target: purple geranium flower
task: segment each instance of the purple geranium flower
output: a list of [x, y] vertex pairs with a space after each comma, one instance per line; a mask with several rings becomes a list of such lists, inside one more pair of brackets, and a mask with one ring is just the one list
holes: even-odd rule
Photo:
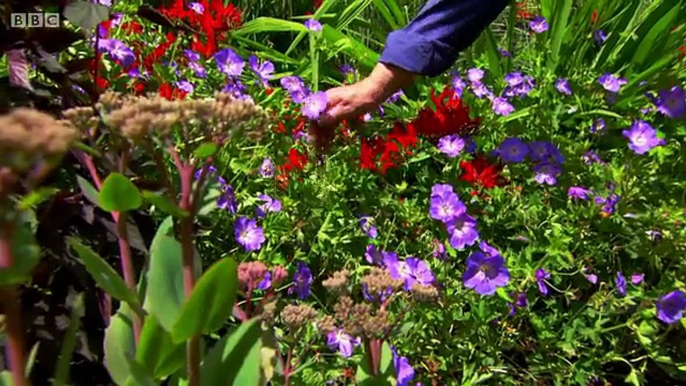
[[196, 76], [200, 78], [206, 78], [207, 74], [206, 70], [203, 66], [198, 63], [194, 62], [190, 62], [189, 64], [188, 62], [188, 67], [192, 70], [195, 75]]
[[410, 364], [408, 358], [399, 356], [395, 347], [396, 346], [391, 346], [393, 357], [393, 361], [394, 367], [396, 374], [397, 386], [408, 386], [414, 377], [415, 373], [414, 370]]
[[360, 221], [362, 229], [364, 233], [371, 238], [375, 239], [377, 237], [378, 233], [376, 228], [373, 224], [370, 216], [360, 216]]
[[598, 133], [602, 133], [605, 132], [606, 128], [606, 124], [604, 120], [605, 119], [599, 118], [591, 125], [590, 132], [594, 134]]
[[339, 352], [344, 358], [348, 358], [352, 355], [354, 348], [360, 344], [360, 338], [354, 338], [348, 334], [341, 328], [336, 328], [327, 334], [327, 345], [330, 349], [339, 351]]
[[676, 290], [661, 297], [656, 303], [657, 311], [657, 318], [663, 322], [669, 324], [677, 323], [683, 318], [683, 314], [686, 309], [686, 293]]
[[467, 209], [465, 205], [454, 192], [448, 191], [441, 194], [431, 195], [429, 212], [431, 217], [434, 219], [447, 223], [466, 213]]
[[626, 280], [623, 274], [622, 273], [618, 271], [616, 277], [615, 284], [616, 282], [617, 290], [618, 292], [621, 297], [625, 297], [626, 295], [626, 287], [627, 285]]
[[536, 174], [534, 178], [537, 183], [541, 184], [556, 185], [557, 181], [557, 177], [561, 172], [560, 166], [554, 163], [548, 162], [544, 162], [534, 166], [533, 169]]
[[505, 263], [504, 258], [499, 254], [492, 257], [488, 257], [483, 253], [478, 251], [473, 253], [468, 257], [465, 271], [462, 277], [463, 283], [467, 288], [474, 289], [479, 295], [489, 296], [493, 295], [498, 287], [504, 287], [509, 283], [510, 275]]
[[184, 50], [184, 56], [191, 62], [195, 62], [200, 60], [200, 55], [194, 51], [189, 49], [185, 49], [187, 50]]
[[452, 82], [452, 86], [454, 91], [454, 95], [459, 98], [461, 98], [463, 94], [464, 90], [467, 86], [466, 82], [460, 77], [456, 75], [456, 76], [453, 77]]
[[670, 89], [666, 90], [662, 90], [658, 92], [658, 98], [656, 98], [655, 103], [657, 107], [657, 111], [666, 116], [673, 119], [678, 119], [686, 115], [686, 90], [678, 86], [674, 86]]
[[188, 4], [189, 9], [200, 15], [202, 15], [203, 14], [205, 10], [203, 5], [199, 3], [195, 2], [193, 2]]
[[461, 250], [468, 246], [474, 245], [479, 237], [476, 219], [475, 219], [465, 213], [457, 217], [456, 217], [446, 224], [449, 235], [449, 241], [451, 246], [457, 250]]
[[508, 162], [512, 162], [517, 163], [524, 161], [529, 152], [529, 148], [525, 142], [520, 139], [516, 137], [509, 137], [504, 140], [496, 151], [496, 155]]
[[434, 240], [432, 241], [433, 249], [432, 253], [434, 257], [440, 260], [446, 260], [448, 256], [446, 251], [445, 244], [439, 240]]
[[486, 242], [485, 241], [481, 241], [479, 245], [479, 249], [488, 257], [492, 257], [500, 255], [500, 252], [495, 248], [491, 246]]
[[593, 273], [588, 274], [585, 272], [587, 272], [591, 269], [588, 267], [584, 267], [581, 272], [587, 280], [593, 284], [597, 284], [598, 280], [598, 276], [595, 274], [591, 274]]
[[258, 226], [256, 220], [251, 219], [244, 217], [239, 217], [235, 223], [234, 226], [235, 239], [247, 252], [259, 250], [266, 239], [262, 228]]
[[230, 76], [239, 76], [242, 74], [245, 62], [234, 50], [230, 48], [226, 48], [217, 52], [214, 56], [215, 61], [219, 69], [224, 73]]
[[270, 288], [272, 284], [272, 273], [268, 271], [264, 274], [264, 275], [261, 281], [257, 284], [256, 289], [261, 290], [266, 290]]
[[303, 115], [312, 120], [318, 119], [326, 110], [328, 101], [326, 93], [322, 91], [310, 94], [306, 97], [303, 102], [303, 106], [301, 110]]
[[593, 34], [594, 39], [597, 45], [601, 45], [607, 40], [607, 36], [604, 31], [600, 30], [596, 30]]
[[309, 296], [310, 290], [310, 286], [313, 280], [311, 271], [307, 265], [303, 262], [298, 262], [296, 272], [293, 278], [293, 286], [289, 290], [289, 295], [295, 292], [300, 299], [304, 299]]
[[585, 164], [590, 165], [594, 163], [605, 164], [605, 162], [592, 150], [588, 151], [582, 155], [582, 160]]
[[465, 146], [465, 141], [459, 135], [453, 134], [441, 138], [439, 141], [437, 146], [441, 152], [447, 155], [448, 157], [453, 158], [460, 154], [464, 150]]
[[639, 285], [643, 282], [645, 274], [643, 273], [633, 273], [631, 276], [630, 280], [633, 285]]
[[511, 53], [507, 50], [501, 47], [498, 47], [498, 51], [500, 52], [503, 57], [510, 57], [511, 55]]
[[620, 200], [620, 196], [614, 193], [610, 193], [607, 198], [605, 198], [598, 196], [595, 197], [595, 203], [599, 205], [603, 205], [602, 210], [605, 213], [609, 215], [615, 212], [616, 206], [619, 200]]
[[549, 291], [545, 281], [551, 277], [550, 273], [548, 273], [545, 269], [541, 268], [540, 268], [536, 271], [535, 275], [539, 292], [544, 295], [547, 295]]
[[510, 310], [509, 312], [509, 316], [514, 316], [516, 312], [516, 308], [526, 308], [528, 305], [528, 300], [525, 292], [521, 292], [517, 294], [511, 292], [509, 295], [510, 297], [515, 299], [513, 303], [506, 303]]
[[549, 27], [547, 22], [545, 18], [541, 16], [538, 16], [531, 20], [529, 24], [531, 29], [535, 32], [538, 33], [542, 33], [548, 30]]
[[111, 59], [119, 63], [121, 67], [125, 69], [129, 67], [134, 63], [135, 59], [135, 55], [133, 51], [125, 44], [121, 41], [116, 39], [102, 39], [99, 41], [100, 45], [99, 49], [107, 52]]
[[375, 264], [380, 266], [384, 266], [384, 253], [373, 244], [368, 244], [365, 250], [365, 259], [371, 264]]
[[262, 163], [260, 167], [260, 173], [262, 177], [266, 178], [270, 178], [274, 176], [274, 167], [273, 163], [270, 158], [265, 158]]
[[516, 97], [514, 96], [524, 97], [529, 94], [535, 85], [534, 79], [530, 75], [525, 75], [518, 71], [516, 71], [506, 75], [504, 79], [507, 84], [506, 88], [503, 91], [503, 96], [509, 98]]
[[269, 85], [268, 81], [274, 77], [273, 72], [275, 71], [275, 67], [273, 63], [267, 60], [260, 62], [258, 58], [254, 55], [249, 56], [249, 67], [258, 77], [263, 86], [267, 87]]
[[282, 205], [280, 201], [269, 196], [265, 194], [261, 194], [257, 197], [264, 202], [256, 208], [256, 213], [259, 218], [264, 218], [268, 212], [281, 212]]
[[471, 90], [474, 95], [478, 98], [483, 99], [484, 97], [488, 97], [489, 98], [493, 97], [493, 93], [487, 86], [480, 82], [473, 82], [471, 86]]
[[530, 153], [529, 154], [530, 158], [534, 161], [543, 162], [551, 162], [559, 164], [564, 164], [565, 159], [556, 145], [550, 142], [544, 141], [534, 141], [529, 144]]
[[663, 145], [665, 141], [657, 137], [657, 131], [645, 121], [641, 120], [637, 120], [632, 124], [631, 129], [622, 131], [623, 135], [629, 139], [629, 148], [637, 154], [642, 155], [649, 151], [655, 147]]
[[591, 192], [592, 191], [581, 186], [573, 186], [568, 189], [568, 195], [571, 199], [575, 199], [588, 200], [588, 196]]
[[184, 80], [180, 80], [175, 83], [175, 86], [181, 90], [187, 93], [192, 93], [194, 90], [194, 85], [188, 81]]
[[500, 97], [496, 97], [492, 99], [492, 108], [493, 112], [497, 115], [503, 116], [507, 116], [516, 110], [513, 105], [509, 103], [507, 99]]
[[563, 94], [568, 95], [572, 95], [572, 92], [571, 87], [567, 79], [558, 79], [555, 84], [555, 86], [556, 90]]
[[404, 289], [408, 291], [411, 290], [414, 284], [429, 285], [434, 282], [434, 276], [428, 265], [423, 261], [414, 257], [410, 257], [403, 261], [398, 261], [392, 264], [387, 265], [391, 277], [396, 280], [404, 280]]
[[483, 78], [485, 74], [486, 73], [482, 70], [478, 68], [472, 68], [468, 70], [467, 74], [468, 80], [472, 83], [480, 83]]
[[304, 22], [305, 27], [311, 31], [316, 32], [318, 32], [322, 30], [322, 25], [318, 20], [314, 19], [309, 19]]
[[223, 184], [220, 186], [221, 192], [220, 196], [217, 199], [216, 203], [219, 209], [226, 210], [233, 215], [235, 215], [238, 209], [238, 205], [233, 187], [228, 184]]
[[611, 74], [607, 73], [600, 76], [598, 80], [604, 89], [612, 93], [618, 93], [621, 87], [627, 83], [626, 79], [616, 77]]

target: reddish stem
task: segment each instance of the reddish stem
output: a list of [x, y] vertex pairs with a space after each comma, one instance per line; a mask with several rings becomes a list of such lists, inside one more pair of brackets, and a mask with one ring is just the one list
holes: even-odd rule
[[290, 378], [292, 371], [291, 365], [292, 359], [293, 347], [291, 346], [288, 351], [284, 370], [283, 375], [284, 373], [284, 386], [289, 386]]
[[[112, 216], [117, 228], [120, 257], [121, 264], [124, 280], [127, 286], [133, 293], [137, 293], [135, 274], [135, 270], [133, 264], [131, 249], [129, 241], [127, 225], [127, 212], [111, 212]], [[139, 342], [142, 326], [141, 320], [138, 314], [134, 313], [132, 319], [136, 345]]]
[[248, 290], [246, 298], [245, 313], [245, 314], [248, 320], [251, 316], [251, 301], [253, 293], [253, 284], [251, 281], [248, 286]]

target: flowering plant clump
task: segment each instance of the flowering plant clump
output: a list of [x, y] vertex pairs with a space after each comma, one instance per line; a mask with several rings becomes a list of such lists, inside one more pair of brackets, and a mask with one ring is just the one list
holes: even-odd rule
[[[286, 20], [261, 17], [257, 4], [244, 15], [237, 2], [173, 0], [157, 6], [128, 1], [98, 3], [108, 9], [107, 20], [71, 17], [87, 36], [76, 49], [88, 64], [80, 76], [92, 82], [92, 89], [73, 88], [91, 103], [64, 110], [59, 118], [20, 108], [0, 117], [0, 285], [0, 302], [5, 310], [9, 365], [15, 385], [48, 383], [67, 384], [79, 374], [68, 366], [80, 329], [99, 331], [101, 354], [88, 356], [103, 370], [102, 384], [275, 385], [332, 385], [573, 384], [676, 384], [686, 382], [686, 262], [686, 157], [686, 68], [680, 44], [686, 36], [685, 11], [681, 3], [534, 1], [516, 2], [501, 20], [508, 28], [490, 28], [459, 60], [454, 71], [398, 91], [371, 112], [343, 122], [323, 137], [315, 128], [330, 106], [325, 88], [361, 80], [375, 62], [376, 39], [360, 42], [358, 27], [375, 28], [365, 15], [373, 13], [395, 30], [409, 20], [384, 2], [307, 2], [308, 16]], [[16, 302], [40, 257], [38, 246], [53, 253], [54, 242], [36, 241], [30, 224], [46, 222], [39, 204], [60, 191], [78, 195], [90, 228], [103, 226], [108, 237], [90, 237], [76, 225], [50, 235], [61, 240], [63, 260], [89, 274], [101, 296], [73, 285], [82, 300], [72, 302], [60, 336], [66, 343], [50, 378], [31, 370], [28, 349], [45, 339], [44, 323], [23, 331]], [[103, 327], [82, 316], [97, 307]], [[363, 36], [381, 36], [389, 31], [377, 30]]]

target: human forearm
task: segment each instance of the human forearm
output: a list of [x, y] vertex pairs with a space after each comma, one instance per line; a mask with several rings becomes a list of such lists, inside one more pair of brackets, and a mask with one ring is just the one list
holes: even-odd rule
[[398, 90], [413, 85], [415, 74], [398, 67], [391, 64], [378, 63], [369, 76], [362, 81], [372, 101], [376, 104], [382, 103]]

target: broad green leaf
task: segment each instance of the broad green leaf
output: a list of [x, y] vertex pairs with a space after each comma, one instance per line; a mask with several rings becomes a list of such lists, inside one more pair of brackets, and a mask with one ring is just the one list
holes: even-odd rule
[[[388, 378], [391, 378], [394, 369], [392, 363], [392, 352], [386, 342], [383, 344], [388, 347], [382, 347], [382, 356], [379, 363], [381, 368], [386, 367], [386, 372], [380, 371], [378, 375], [374, 376], [366, 348], [364, 350], [364, 354], [359, 363], [356, 374], [356, 378], [357, 384], [365, 386], [388, 386], [392, 385]], [[389, 356], [390, 354], [390, 363], [388, 363]]]
[[165, 378], [170, 375], [183, 368], [185, 361], [185, 343], [176, 344], [172, 341], [171, 334], [162, 327], [154, 315], [148, 315], [145, 320], [136, 354], [136, 361], [145, 368], [149, 370], [154, 379], [160, 379]]
[[380, 374], [388, 376], [393, 374], [395, 369], [393, 363], [393, 353], [389, 344], [387, 341], [384, 341], [381, 350], [380, 366], [379, 369]]
[[261, 348], [261, 332], [259, 319], [253, 319], [243, 323], [227, 336], [222, 339], [211, 349], [201, 365], [201, 386], [230, 386], [259, 385], [261, 358], [260, 352]]
[[214, 332], [221, 327], [231, 313], [237, 296], [237, 264], [232, 258], [225, 258], [212, 265], [208, 271], [200, 278], [187, 301], [183, 305], [179, 316], [171, 331], [175, 342], [184, 341], [197, 334]]
[[147, 275], [148, 284], [146, 290], [144, 309], [156, 316], [159, 322], [166, 330], [171, 332], [181, 312], [181, 305], [185, 299], [182, 272], [183, 274], [182, 248], [180, 243], [172, 237], [160, 233], [162, 226], [152, 243], [150, 250], [150, 265]]
[[118, 173], [114, 173], [109, 175], [103, 183], [103, 185], [98, 195], [98, 201], [104, 210], [112, 212], [116, 211], [120, 212], [138, 209], [142, 204], [142, 198], [138, 189], [128, 178]]
[[126, 358], [129, 369], [129, 375], [125, 383], [125, 386], [156, 386], [156, 384], [152, 377], [148, 372], [147, 369], [142, 366], [134, 360], [127, 356]]
[[84, 245], [74, 238], [70, 238], [69, 243], [79, 256], [84, 264], [86, 268], [98, 285], [106, 291], [110, 295], [119, 300], [124, 301], [134, 306], [140, 304], [136, 294], [129, 289], [120, 275], [103, 259], [88, 247]]
[[125, 385], [130, 374], [129, 358], [135, 357], [135, 344], [134, 335], [131, 318], [132, 313], [130, 309], [126, 304], [122, 304], [118, 312], [110, 319], [110, 324], [105, 331], [104, 348], [104, 363], [113, 381], [118, 385]]
[[64, 8], [63, 15], [71, 22], [85, 30], [89, 31], [95, 28], [99, 24], [109, 19], [109, 8], [106, 6], [86, 1], [75, 1], [70, 3]]
[[14, 232], [12, 236], [12, 266], [9, 268], [0, 268], [0, 284], [5, 285], [13, 285], [23, 283], [29, 279], [32, 271], [40, 260], [40, 249], [36, 242], [34, 235], [28, 222], [17, 222], [14, 228]]
[[144, 199], [152, 204], [167, 214], [169, 214], [181, 218], [186, 217], [190, 214], [188, 212], [183, 210], [174, 202], [166, 195], [162, 193], [144, 190], [141, 194]]
[[213, 142], [207, 142], [202, 144], [194, 150], [194, 154], [198, 159], [204, 160], [212, 156], [217, 152], [218, 148], [217, 143]]
[[3, 386], [13, 386], [14, 384], [12, 374], [10, 371], [5, 370], [5, 371], [0, 372], [0, 385]]

